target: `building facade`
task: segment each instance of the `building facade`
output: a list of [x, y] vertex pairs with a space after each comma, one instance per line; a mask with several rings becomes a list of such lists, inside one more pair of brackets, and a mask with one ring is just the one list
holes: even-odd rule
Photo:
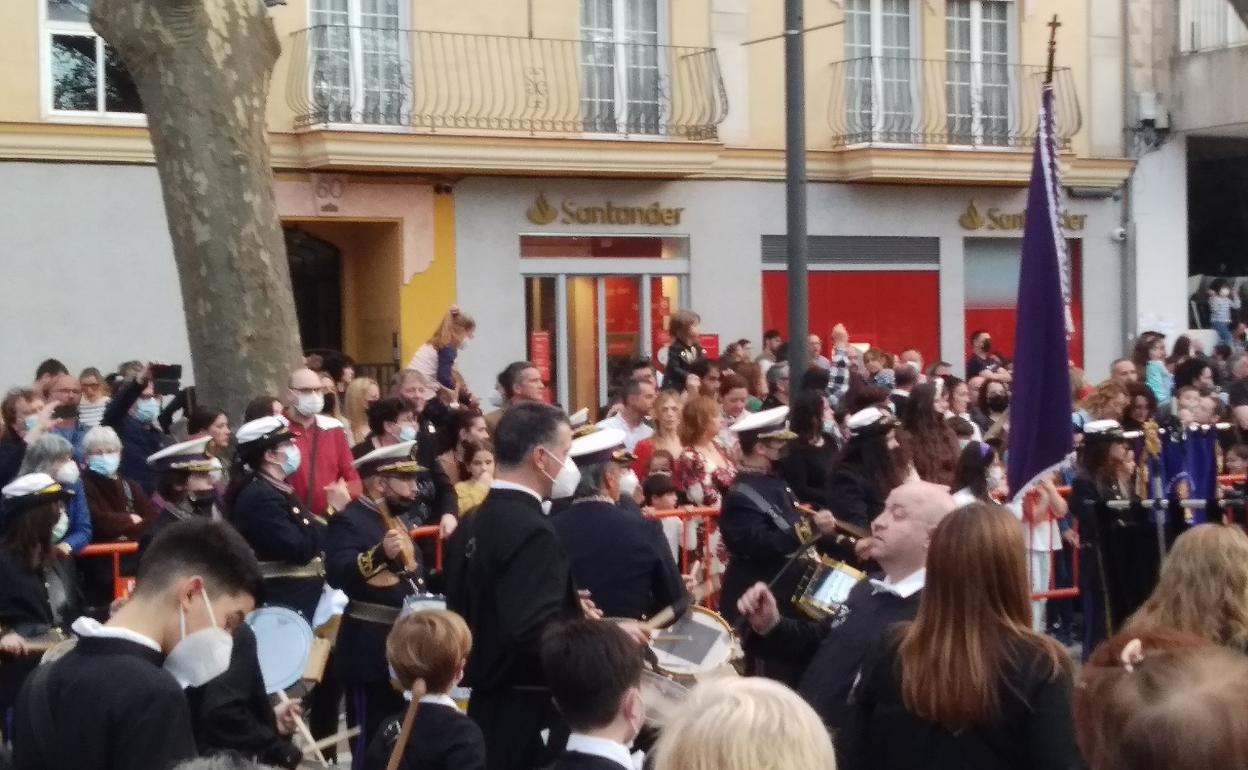
[[[293, 0], [270, 11], [283, 43], [268, 110], [278, 208], [286, 231], [304, 347], [341, 349], [381, 372], [407, 361], [452, 303], [478, 317], [478, 339], [460, 363], [474, 389], [485, 393], [503, 362], [526, 356], [542, 362], [562, 403], [582, 407], [598, 402], [625, 357], [661, 353], [669, 313], [692, 306], [719, 339], [757, 338], [785, 317], [783, 142], [781, 3], [764, 0], [492, 0], [488, 8], [442, 0]], [[1097, 373], [1121, 352], [1138, 307], [1156, 304], [1144, 254], [1128, 264], [1116, 232], [1125, 222], [1123, 187], [1133, 166], [1126, 147], [1125, 19], [1091, 0], [809, 0], [806, 9], [807, 120], [811, 254], [811, 331], [824, 335], [844, 321], [856, 342], [920, 349], [927, 360], [963, 361], [967, 332], [986, 327], [1008, 351], [1024, 201], [1051, 15], [1061, 17], [1056, 89], [1068, 207], [1064, 223], [1076, 257], [1075, 359]], [[10, 73], [0, 92], [0, 232], [7, 234], [4, 273], [26, 288], [3, 312], [3, 379], [24, 382], [40, 359], [55, 354], [74, 367], [145, 357], [188, 360], [182, 304], [140, 103], [121, 64], [85, 21], [90, 0], [24, 0], [0, 7], [0, 54]], [[94, 332], [101, 317], [118, 319], [107, 340]], [[59, 297], [60, 313], [48, 320], [44, 297]]]

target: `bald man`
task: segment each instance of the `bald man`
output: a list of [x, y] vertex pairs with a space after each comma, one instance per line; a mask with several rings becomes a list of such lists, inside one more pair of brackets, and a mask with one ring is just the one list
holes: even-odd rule
[[310, 369], [303, 368], [294, 371], [289, 378], [286, 415], [291, 433], [300, 451], [301, 459], [295, 471], [287, 476], [286, 482], [292, 487], [294, 496], [316, 515], [323, 517], [345, 506], [361, 493], [361, 482], [356, 469], [344, 425], [339, 420], [324, 414], [326, 389], [319, 375]]
[[818, 623], [779, 616], [776, 599], [762, 582], [755, 585], [738, 601], [738, 609], [748, 621], [752, 631], [746, 638], [746, 650], [763, 657], [774, 657], [805, 667], [797, 689], [834, 733], [845, 726], [851, 712], [847, 701], [865, 658], [882, 644], [885, 631], [895, 623], [912, 620], [917, 613], [920, 594], [925, 582], [926, 557], [932, 531], [955, 506], [947, 487], [915, 480], [895, 488], [887, 498], [883, 512], [872, 522], [869, 552], [884, 572], [854, 586], [839, 617]]

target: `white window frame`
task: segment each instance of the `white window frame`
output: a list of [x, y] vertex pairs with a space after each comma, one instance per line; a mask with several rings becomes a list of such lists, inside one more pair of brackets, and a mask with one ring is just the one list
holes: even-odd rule
[[[890, 114], [903, 114], [898, 110], [889, 108], [885, 88], [884, 61], [887, 55], [884, 49], [884, 0], [866, 0], [869, 4], [869, 39], [868, 52], [872, 93], [876, 96], [872, 102], [871, 132], [872, 142], [879, 141], [876, 137], [887, 130], [886, 117]], [[915, 73], [916, 63], [922, 60], [922, 18], [918, 0], [908, 0], [908, 27], [909, 37], [906, 60], [910, 63], [907, 77], [910, 93], [910, 114], [911, 131], [915, 130], [922, 115], [924, 107], [919, 89], [921, 84], [922, 73]], [[848, 36], [845, 41], [845, 47], [849, 46]], [[854, 47], [862, 47], [860, 42]]]
[[[393, 124], [364, 122], [364, 111], [367, 92], [366, 79], [364, 75], [363, 18], [362, 0], [346, 0], [347, 7], [348, 49], [348, 87], [350, 95], [350, 116], [352, 120], [348, 122], [335, 121], [319, 124], [337, 130], [360, 130], [396, 133], [411, 133], [413, 129], [409, 122]], [[413, 63], [411, 46], [404, 47], [403, 42], [413, 42], [415, 33], [411, 31], [411, 3], [407, 0], [400, 0], [397, 4], [399, 12], [396, 31], [399, 36], [401, 57], [410, 72]], [[311, 36], [316, 25], [314, 18], [320, 11], [315, 8], [317, 0], [310, 0], [307, 5], [307, 27], [310, 38], [305, 42], [310, 49], [313, 44]], [[307, 82], [309, 104], [316, 104], [315, 84], [312, 79], [316, 68], [310, 64], [308, 69]], [[412, 107], [413, 94], [409, 92], [402, 97], [409, 111]], [[360, 121], [353, 121], [356, 115], [360, 115]]]
[[[86, 22], [53, 21], [47, 17], [47, 0], [36, 0], [39, 8], [39, 42], [41, 114], [44, 121], [74, 124], [94, 124], [105, 123], [143, 127], [147, 125], [146, 113], [110, 112], [103, 108], [106, 93], [103, 38]], [[96, 101], [98, 109], [93, 111], [55, 109], [53, 104], [52, 39], [57, 35], [94, 38], [96, 53]]]
[[[658, 130], [653, 133], [633, 133], [626, 131], [630, 124], [628, 76], [629, 67], [624, 64], [628, 59], [628, 45], [634, 43], [629, 37], [633, 30], [629, 20], [628, 0], [612, 0], [612, 25], [610, 42], [614, 43], [613, 76], [614, 120], [617, 130], [613, 132], [585, 132], [586, 137], [617, 137], [624, 134], [631, 139], [663, 141], [666, 137], [665, 128], [670, 112], [670, 103], [666, 103], [660, 98], [658, 102]], [[660, 83], [670, 83], [668, 68], [663, 49], [670, 42], [669, 0], [654, 0], [656, 19], [656, 52], [657, 74]], [[590, 42], [605, 43], [609, 41], [588, 38], [585, 31], [584, 3], [596, 0], [579, 0], [578, 7], [580, 36], [583, 43]], [[581, 78], [584, 71], [584, 61], [577, 61], [577, 75]], [[580, 94], [579, 99], [583, 109], [584, 97]]]
[[[1006, 133], [1011, 125], [1017, 125], [1018, 114], [1014, 114], [1016, 107], [1015, 102], [1008, 95], [1017, 93], [1016, 73], [1011, 65], [1017, 61], [1018, 39], [1017, 3], [1012, 0], [963, 0], [969, 4], [970, 87], [971, 127], [972, 146], [986, 146], [984, 126], [985, 121], [1003, 117], [1006, 121]], [[1005, 60], [1007, 97], [1006, 102], [1006, 113], [1002, 116], [985, 114], [983, 21], [984, 2], [1002, 2], [1006, 8], [1005, 24], [1007, 28]], [[945, 46], [946, 68], [955, 63], [949, 57], [950, 53], [948, 33], [949, 9], [946, 5], [946, 41]], [[946, 69], [946, 89], [951, 85]]]

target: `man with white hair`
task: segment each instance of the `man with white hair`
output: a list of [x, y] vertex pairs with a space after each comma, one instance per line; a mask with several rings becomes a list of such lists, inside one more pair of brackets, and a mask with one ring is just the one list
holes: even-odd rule
[[776, 600], [764, 583], [757, 583], [738, 601], [737, 608], [748, 621], [753, 633], [746, 638], [746, 650], [760, 656], [783, 659], [804, 667], [797, 689], [834, 733], [845, 725], [850, 712], [848, 698], [866, 656], [881, 645], [885, 630], [894, 624], [915, 618], [925, 578], [927, 552], [933, 530], [955, 506], [946, 486], [913, 480], [894, 489], [887, 498], [883, 512], [873, 520], [866, 548], [884, 573], [855, 584], [837, 613], [818, 623], [780, 616]]

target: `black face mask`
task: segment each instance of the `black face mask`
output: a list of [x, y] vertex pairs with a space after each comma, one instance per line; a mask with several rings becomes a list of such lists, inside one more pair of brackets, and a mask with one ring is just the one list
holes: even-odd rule
[[336, 394], [332, 392], [324, 395], [324, 405], [322, 410], [322, 414], [330, 416], [333, 416], [336, 406]]
[[1010, 397], [1007, 395], [994, 395], [986, 398], [986, 403], [989, 409], [995, 412], [1004, 412], [1008, 407], [1010, 403]]
[[202, 516], [210, 516], [215, 502], [215, 495], [208, 493], [207, 494], [193, 495], [188, 499], [189, 506], [195, 515]]
[[982, 352], [986, 353], [990, 352], [992, 343], [990, 339], [983, 339], [980, 344], [980, 348]]

